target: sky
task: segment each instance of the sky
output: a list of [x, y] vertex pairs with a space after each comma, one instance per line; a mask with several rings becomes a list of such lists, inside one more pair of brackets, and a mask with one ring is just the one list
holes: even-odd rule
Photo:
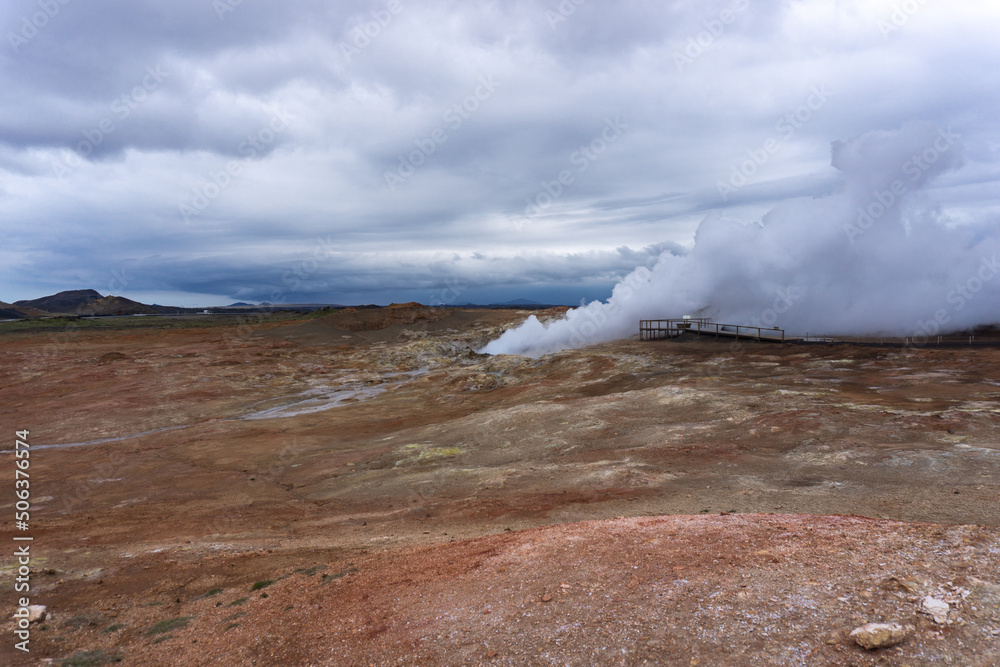
[[[885, 251], [898, 266], [919, 256], [893, 252], [921, 220], [957, 233], [965, 245], [994, 234], [1000, 190], [1000, 3], [921, 1], [677, 1], [515, 0], [508, 2], [258, 0], [6, 0], [0, 14], [0, 301], [30, 299], [68, 289], [92, 289], [148, 302], [194, 307], [261, 301], [359, 304], [413, 301], [435, 304], [488, 303], [520, 298], [573, 305], [607, 297], [629, 277], [674, 261], [670, 280], [654, 281], [661, 294], [680, 290], [687, 274], [730, 265], [743, 268], [697, 296], [705, 301], [732, 293], [809, 238], [810, 201], [825, 211], [852, 192], [855, 204], [892, 181], [867, 172], [881, 165], [890, 172], [942, 136], [955, 138], [899, 197], [908, 203], [888, 217], [901, 235], [851, 232], [849, 223], [830, 222], [838, 244], [865, 245], [864, 260], [877, 267]], [[747, 237], [771, 216], [785, 241]], [[794, 266], [825, 256], [812, 245]], [[675, 258], [708, 258], [694, 269]], [[956, 251], [951, 262], [979, 261]], [[677, 307], [704, 307], [692, 296]], [[758, 267], [759, 251], [772, 260]]]

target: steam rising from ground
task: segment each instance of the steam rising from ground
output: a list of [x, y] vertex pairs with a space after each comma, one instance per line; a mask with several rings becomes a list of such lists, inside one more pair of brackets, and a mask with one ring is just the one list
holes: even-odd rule
[[485, 346], [484, 353], [537, 355], [627, 337], [637, 332], [639, 320], [694, 315], [712, 317], [715, 321], [786, 329], [791, 334], [865, 335], [872, 334], [924, 336], [1000, 321], [1000, 230], [995, 221], [957, 225], [928, 203], [921, 189], [935, 177], [962, 164], [961, 147], [955, 134], [927, 124], [913, 123], [894, 131], [872, 131], [852, 141], [833, 143], [832, 163], [842, 174], [843, 188], [830, 196], [784, 201], [758, 221], [747, 225], [712, 215], [700, 223], [691, 251], [681, 255], [664, 252], [651, 270], [641, 266], [616, 286], [610, 299], [569, 311], [563, 319], [544, 325], [534, 317]]

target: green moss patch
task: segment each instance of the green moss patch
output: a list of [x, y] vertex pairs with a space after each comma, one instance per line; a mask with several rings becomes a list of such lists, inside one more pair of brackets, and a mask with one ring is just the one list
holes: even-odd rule
[[193, 618], [190, 616], [184, 616], [164, 620], [155, 624], [148, 629], [145, 634], [148, 636], [162, 634], [186, 627]]
[[63, 660], [59, 663], [60, 667], [98, 667], [109, 664], [121, 662], [124, 658], [118, 654], [109, 654], [102, 650], [98, 650], [78, 652]]
[[201, 599], [212, 597], [222, 592], [225, 589], [219, 588], [213, 588], [205, 593], [198, 598]]
[[402, 451], [405, 457], [395, 462], [395, 466], [413, 465], [434, 462], [455, 457], [465, 452], [465, 449], [461, 447], [436, 447], [429, 443], [419, 443], [417, 444], [410, 444], [402, 446]]

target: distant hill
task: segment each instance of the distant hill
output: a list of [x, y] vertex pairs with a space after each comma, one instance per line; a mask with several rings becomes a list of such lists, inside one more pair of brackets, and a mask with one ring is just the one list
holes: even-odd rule
[[539, 306], [544, 305], [540, 303], [532, 300], [521, 298], [508, 301], [496, 305], [509, 306]]
[[20, 306], [0, 301], [0, 319], [19, 319], [27, 317], [34, 317], [47, 315], [47, 313], [39, 309], [27, 306]]
[[60, 292], [56, 294], [35, 299], [18, 301], [13, 304], [4, 304], [0, 301], [0, 309], [20, 312], [22, 317], [41, 317], [53, 315], [75, 315], [84, 316], [191, 313], [203, 311], [199, 308], [182, 308], [169, 306], [149, 305], [118, 296], [104, 296], [95, 290], [87, 289]]
[[11, 305], [0, 302], [0, 319], [21, 319], [27, 316], [19, 311], [8, 308], [2, 307]]
[[14, 302], [14, 306], [38, 309], [48, 314], [77, 314], [79, 309], [104, 297], [98, 292], [91, 289], [79, 290], [64, 291], [53, 295], [31, 300], [22, 300]]
[[254, 304], [243, 302], [236, 302], [231, 304], [227, 307], [238, 307], [253, 306]]
[[[77, 312], [81, 315], [123, 315], [146, 314], [156, 314], [162, 312], [164, 307], [146, 305], [123, 297], [115, 296], [108, 296], [88, 303], [80, 308]], [[167, 308], [170, 312], [176, 309]]]

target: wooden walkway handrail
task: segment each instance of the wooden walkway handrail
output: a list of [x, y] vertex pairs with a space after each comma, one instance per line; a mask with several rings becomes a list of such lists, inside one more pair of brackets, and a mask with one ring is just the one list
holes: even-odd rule
[[683, 333], [712, 334], [717, 338], [724, 337], [741, 338], [781, 342], [785, 342], [785, 333], [782, 329], [718, 323], [711, 322], [709, 318], [671, 318], [669, 319], [640, 320], [640, 340], [654, 340], [677, 337]]

